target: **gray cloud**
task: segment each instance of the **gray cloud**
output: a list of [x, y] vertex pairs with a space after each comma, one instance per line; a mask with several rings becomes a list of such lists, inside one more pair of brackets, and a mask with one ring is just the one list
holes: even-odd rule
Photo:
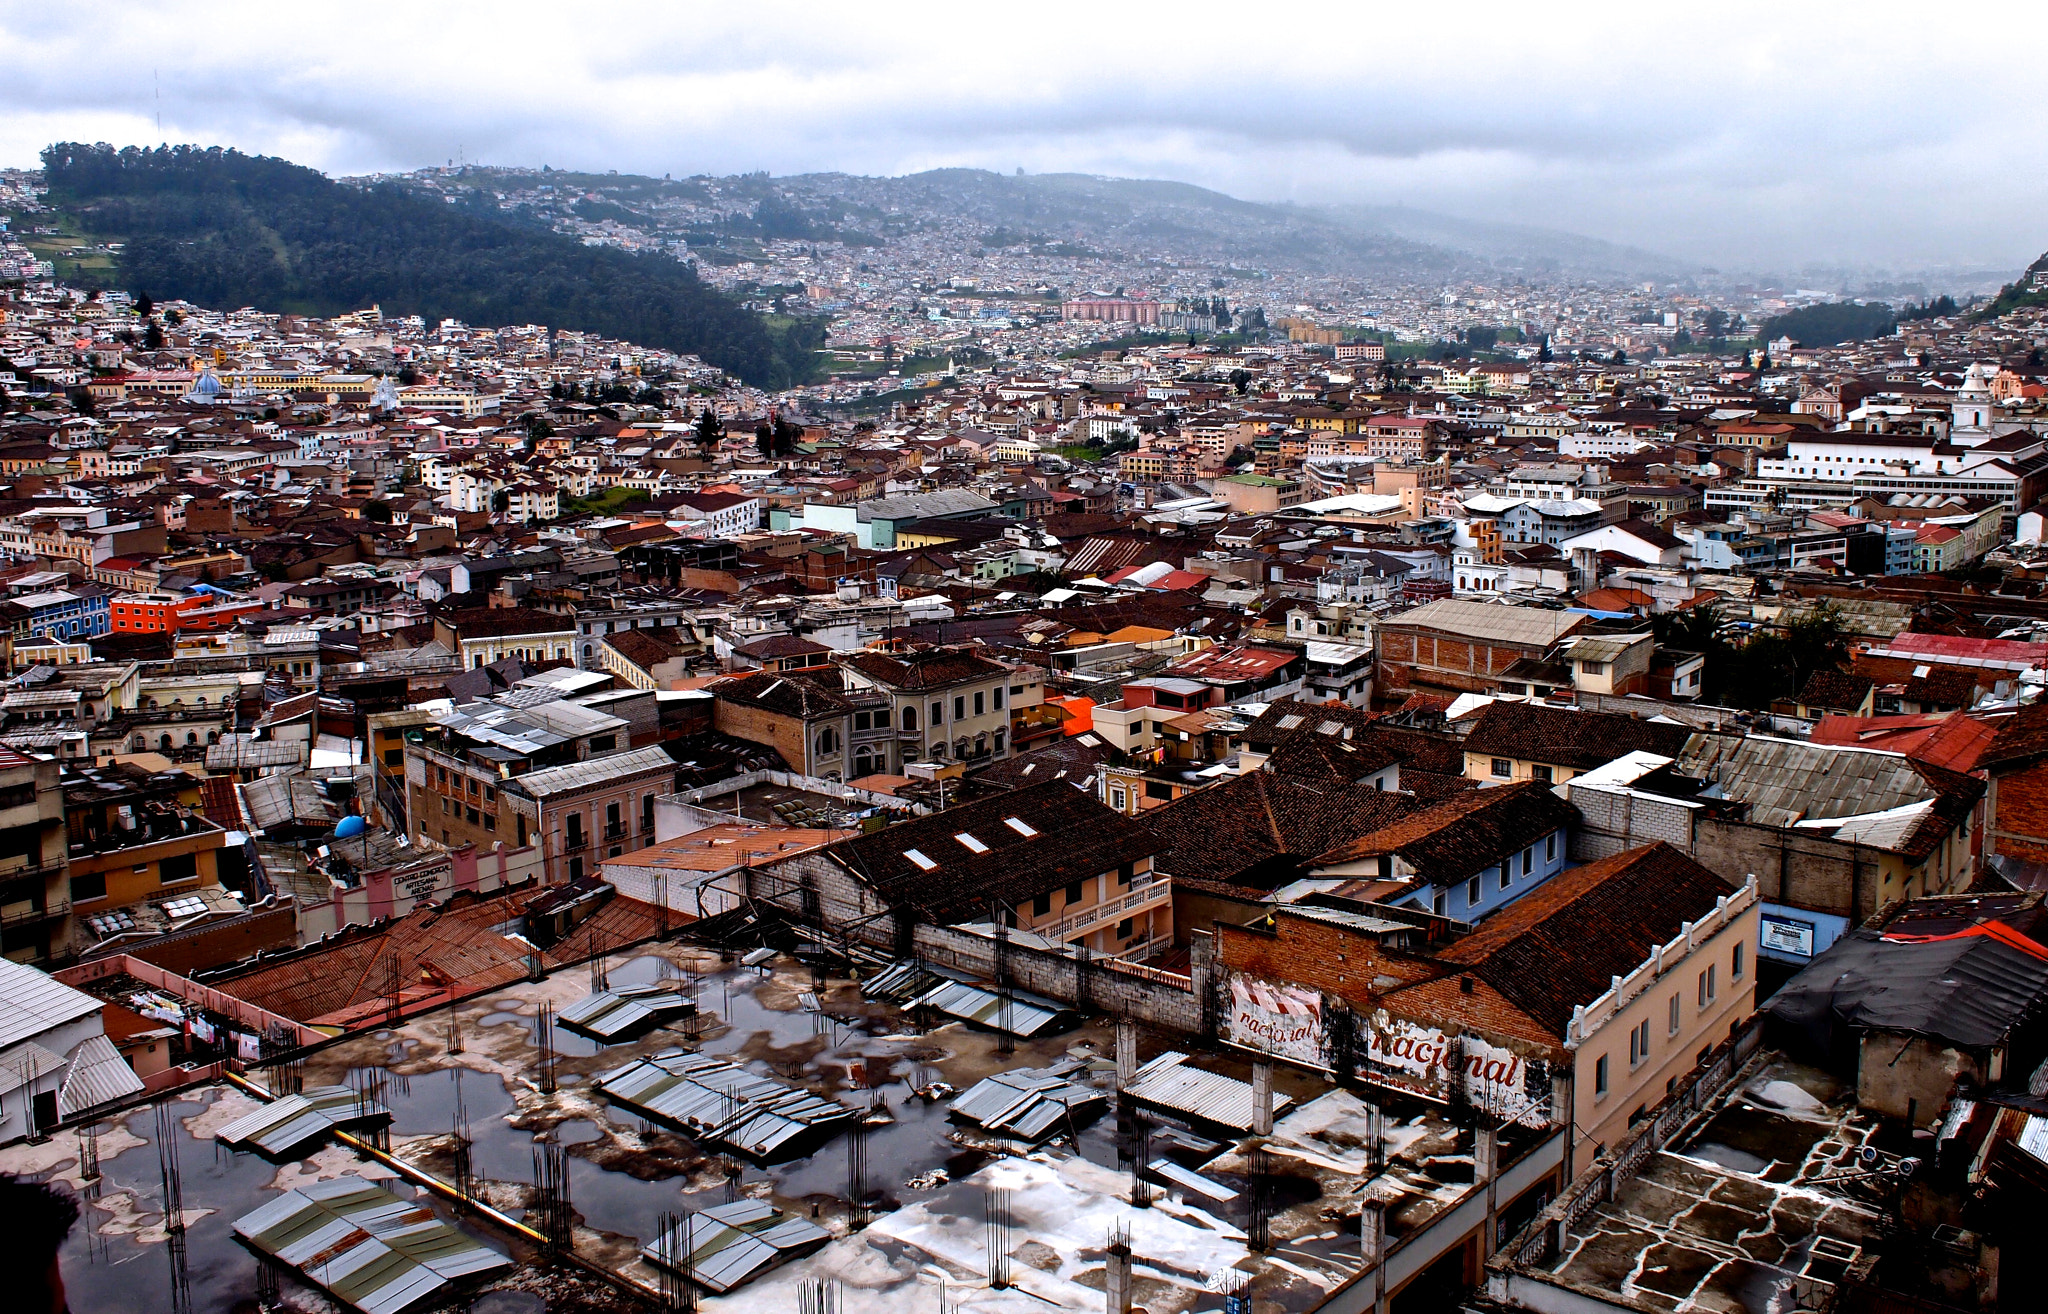
[[1739, 267], [1874, 263], [1909, 266], [2017, 263], [2045, 245], [2041, 72], [2034, 61], [1999, 56], [2035, 46], [2042, 18], [2001, 9], [1995, 30], [1963, 13], [1720, 4], [1681, 14], [1614, 5], [1283, 8], [1043, 4], [972, 12], [956, 4], [857, 7], [619, 3], [593, 11], [541, 4], [51, 4], [0, 0], [0, 160], [22, 165], [53, 138], [150, 142], [163, 135], [279, 154], [337, 173], [409, 168], [450, 158], [683, 174], [753, 169], [893, 173], [947, 164], [1175, 177], [1255, 199], [1392, 204], [1562, 228]]

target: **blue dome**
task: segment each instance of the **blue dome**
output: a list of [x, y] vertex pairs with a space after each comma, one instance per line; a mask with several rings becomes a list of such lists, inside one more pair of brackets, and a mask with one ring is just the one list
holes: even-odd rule
[[336, 839], [346, 839], [361, 835], [366, 830], [366, 824], [363, 817], [352, 815], [343, 818], [337, 825], [334, 832]]

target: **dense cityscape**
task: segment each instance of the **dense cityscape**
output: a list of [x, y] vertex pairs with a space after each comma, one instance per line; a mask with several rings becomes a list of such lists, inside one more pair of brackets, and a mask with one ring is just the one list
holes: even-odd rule
[[[0, 1017], [0, 1190], [73, 1310], [1303, 1311], [1981, 1311], [2026, 1306], [2048, 1167], [2048, 597], [2048, 259], [1993, 281], [1804, 287], [1589, 242], [1567, 249], [1347, 228], [1326, 215], [1161, 184], [976, 172], [665, 178], [461, 164], [316, 182], [361, 226], [458, 235], [503, 275], [503, 306], [562, 305], [549, 322], [465, 322], [427, 279], [348, 303], [390, 270], [327, 236], [330, 286], [308, 290], [306, 215], [186, 198], [180, 170], [253, 178], [249, 158], [51, 147], [45, 169], [0, 172]], [[671, 278], [690, 315], [568, 296], [529, 270], [582, 249], [581, 279]], [[233, 250], [255, 232], [302, 281], [267, 292]], [[629, 313], [660, 339], [606, 334]]]

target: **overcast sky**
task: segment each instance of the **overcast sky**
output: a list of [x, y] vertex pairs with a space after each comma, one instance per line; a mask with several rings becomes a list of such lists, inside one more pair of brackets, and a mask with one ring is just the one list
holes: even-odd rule
[[0, 0], [0, 163], [28, 166], [51, 140], [217, 143], [286, 157], [336, 174], [408, 169], [450, 160], [674, 174], [832, 170], [889, 175], [946, 165], [1180, 179], [1252, 199], [1394, 204], [1569, 230], [1735, 267], [1793, 270], [1807, 263], [1905, 268], [2021, 266], [2048, 245], [2048, 144], [2042, 6], [1757, 5], [1217, 4], [893, 4], [420, 2], [107, 4], [81, 0]]

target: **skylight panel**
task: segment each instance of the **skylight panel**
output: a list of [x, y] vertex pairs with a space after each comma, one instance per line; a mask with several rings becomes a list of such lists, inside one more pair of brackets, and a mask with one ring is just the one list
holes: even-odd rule
[[937, 864], [917, 849], [913, 848], [904, 851], [904, 856], [921, 869], [928, 872], [936, 869]]
[[969, 832], [958, 832], [954, 837], [957, 841], [972, 852], [979, 854], [989, 852], [989, 847]]
[[1021, 836], [1028, 838], [1037, 837], [1040, 832], [1024, 821], [1016, 817], [1008, 817], [1004, 819], [1004, 824]]

